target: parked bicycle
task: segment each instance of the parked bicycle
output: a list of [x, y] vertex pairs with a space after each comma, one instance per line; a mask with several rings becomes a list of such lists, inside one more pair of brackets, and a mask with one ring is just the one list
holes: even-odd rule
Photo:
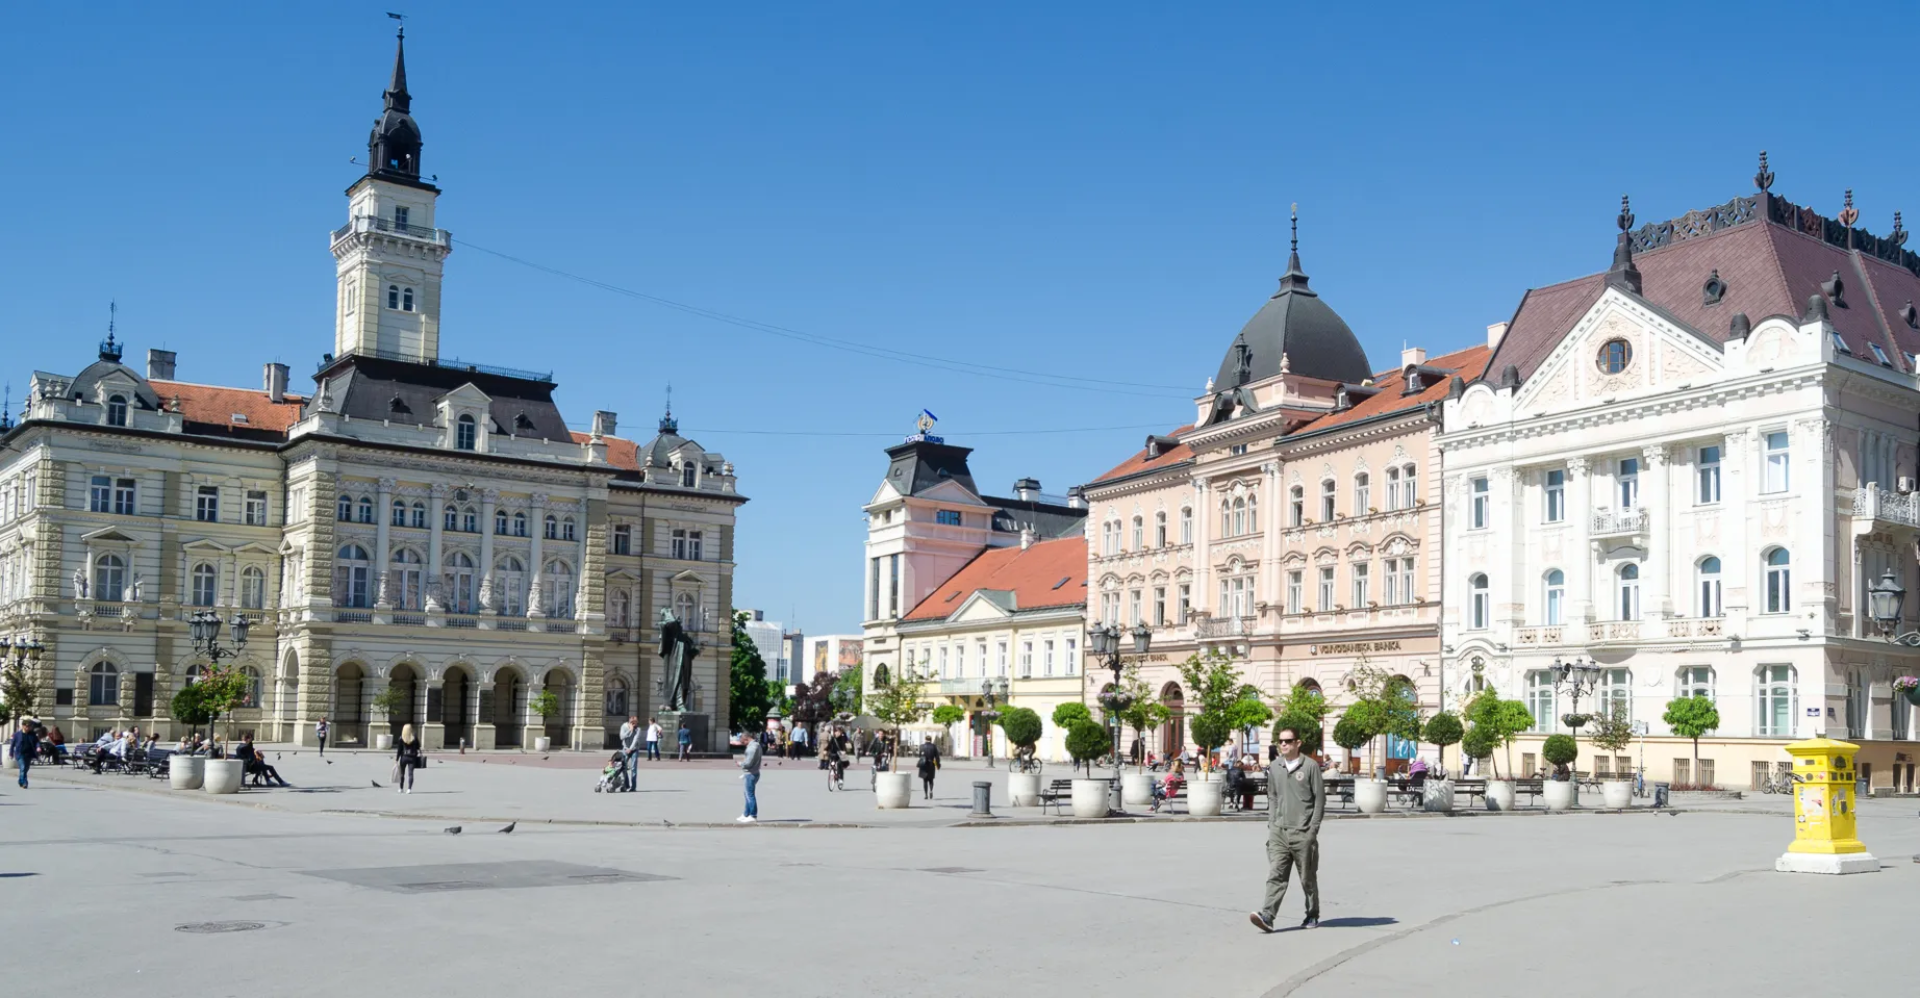
[[1763, 781], [1761, 788], [1762, 792], [1768, 794], [1793, 794], [1796, 777], [1790, 772], [1781, 772]]

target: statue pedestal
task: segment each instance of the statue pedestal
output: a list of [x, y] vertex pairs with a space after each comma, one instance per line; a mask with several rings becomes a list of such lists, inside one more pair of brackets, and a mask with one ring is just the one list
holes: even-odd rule
[[714, 749], [710, 735], [707, 715], [692, 712], [662, 709], [655, 712], [654, 717], [661, 727], [661, 751], [663, 758], [675, 758], [679, 751], [679, 729], [683, 721], [691, 733], [691, 750], [696, 753], [711, 753]]

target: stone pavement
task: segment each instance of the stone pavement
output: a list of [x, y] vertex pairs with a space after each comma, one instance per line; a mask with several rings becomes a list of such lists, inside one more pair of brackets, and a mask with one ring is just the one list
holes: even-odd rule
[[[1257, 820], [955, 827], [951, 820], [861, 828], [826, 827], [825, 809], [871, 810], [871, 797], [827, 795], [816, 771], [774, 770], [768, 808], [817, 823], [801, 835], [772, 826], [716, 828], [525, 823], [506, 836], [493, 823], [386, 820], [346, 811], [420, 807], [431, 785], [474, 813], [519, 808], [530, 814], [571, 806], [733, 812], [737, 783], [719, 762], [652, 774], [660, 793], [596, 798], [590, 771], [472, 762], [431, 766], [411, 798], [350, 786], [384, 761], [370, 756], [315, 770], [288, 755], [288, 777], [315, 792], [248, 795], [275, 809], [209, 803], [205, 795], [128, 791], [133, 781], [39, 773], [32, 791], [0, 787], [0, 925], [27, 988], [59, 994], [217, 995], [610, 993], [926, 996], [1084, 992], [1106, 995], [1328, 996], [1361, 994], [1618, 996], [1628, 980], [1662, 993], [1761, 996], [1820, 990], [1840, 974], [1849, 993], [1901, 993], [1912, 985], [1904, 960], [1920, 843], [1914, 801], [1867, 802], [1861, 835], [1886, 864], [1881, 873], [1832, 879], [1770, 872], [1792, 831], [1784, 816], [1712, 812], [1330, 822], [1323, 835], [1324, 928], [1260, 936], [1245, 923], [1265, 875]], [[1818, 933], [1840, 944], [1821, 961], [1797, 962], [1782, 944]], [[316, 773], [346, 768], [353, 776], [322, 782]], [[1295, 895], [1282, 920], [1300, 917]]]

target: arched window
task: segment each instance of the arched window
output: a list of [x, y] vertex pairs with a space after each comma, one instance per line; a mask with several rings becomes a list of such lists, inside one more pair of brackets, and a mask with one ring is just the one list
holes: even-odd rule
[[399, 309], [400, 305], [400, 290], [398, 285], [389, 285], [387, 291], [387, 307], [391, 309]]
[[114, 426], [127, 426], [128, 408], [127, 400], [124, 395], [115, 394], [108, 399], [106, 411], [108, 424]]
[[250, 566], [242, 570], [240, 578], [240, 605], [246, 609], [263, 609], [265, 602], [265, 575], [263, 570], [256, 566]]
[[574, 581], [570, 566], [563, 561], [557, 559], [547, 562], [542, 577], [542, 592], [545, 614], [550, 617], [568, 618], [573, 616], [574, 594]]
[[362, 608], [370, 605], [368, 581], [370, 569], [370, 560], [366, 549], [356, 544], [346, 544], [339, 549], [335, 567], [334, 592], [334, 604], [341, 607]]
[[402, 289], [401, 308], [404, 311], [410, 312], [414, 311], [414, 289], [408, 287]]
[[1333, 521], [1336, 513], [1337, 483], [1331, 479], [1326, 479], [1321, 486], [1321, 521], [1329, 523]]
[[509, 556], [498, 561], [496, 597], [501, 603], [501, 611], [508, 616], [523, 616], [526, 610], [525, 602], [527, 582], [524, 565], [516, 558]]
[[105, 661], [94, 664], [89, 670], [89, 706], [117, 706], [119, 702], [119, 677], [117, 667]]
[[1699, 560], [1696, 566], [1696, 611], [1698, 616], [1704, 618], [1717, 618], [1723, 615], [1721, 563], [1717, 557], [1708, 556]]
[[608, 680], [605, 695], [603, 713], [609, 717], [629, 717], [627, 681], [622, 677], [614, 676]]
[[1623, 621], [1640, 620], [1640, 572], [1637, 564], [1630, 563], [1622, 566], [1617, 573], [1617, 606], [1619, 614], [1618, 619]]
[[1183, 507], [1180, 512], [1179, 529], [1179, 543], [1186, 545], [1193, 543], [1193, 510], [1189, 507]]
[[210, 563], [199, 563], [194, 566], [191, 572], [191, 584], [190, 593], [191, 605], [201, 607], [213, 607], [216, 601], [218, 576], [217, 571]]
[[1690, 666], [1679, 669], [1677, 675], [1676, 696], [1684, 698], [1689, 697], [1713, 700], [1715, 696], [1715, 670], [1709, 666]]
[[681, 486], [690, 488], [695, 487], [697, 483], [697, 469], [696, 465], [689, 463], [682, 467], [681, 472]]
[[876, 687], [888, 685], [890, 682], [890, 675], [887, 666], [883, 664], [880, 664], [875, 666], [874, 675], [874, 682]]
[[478, 533], [480, 529], [478, 508], [473, 505], [468, 505], [462, 508], [461, 517], [461, 531], [468, 533]]
[[502, 509], [496, 509], [494, 521], [494, 533], [497, 535], [506, 535], [508, 532], [508, 515], [506, 511]]
[[527, 536], [527, 515], [523, 512], [517, 512], [513, 514], [513, 536], [519, 537], [523, 537]]
[[447, 531], [457, 531], [459, 522], [459, 514], [458, 509], [454, 504], [449, 504], [444, 507], [443, 516], [443, 529]]
[[1556, 569], [1548, 571], [1544, 577], [1544, 625], [1561, 625], [1564, 621], [1565, 589], [1565, 577], [1563, 571]]
[[1236, 536], [1232, 526], [1231, 502], [1223, 498], [1220, 504], [1220, 537], [1227, 537]]
[[111, 602], [124, 600], [126, 593], [126, 564], [119, 555], [107, 554], [99, 557], [95, 560], [92, 599]]
[[389, 597], [397, 608], [416, 611], [422, 608], [423, 592], [423, 560], [417, 552], [408, 548], [398, 548], [392, 551], [389, 582]]
[[1296, 528], [1304, 525], [1304, 491], [1302, 486], [1296, 485], [1290, 489], [1290, 502], [1289, 525]]
[[336, 520], [343, 523], [353, 521], [353, 498], [350, 494], [342, 493], [337, 497], [336, 514]]
[[572, 516], [564, 517], [561, 524], [561, 539], [567, 541], [573, 541], [577, 539], [576, 528], [576, 522]]
[[463, 414], [458, 417], [456, 424], [456, 436], [455, 441], [457, 449], [472, 451], [476, 449], [477, 441], [477, 424], [473, 416], [469, 414]]
[[1534, 723], [1530, 730], [1542, 733], [1552, 733], [1556, 728], [1556, 719], [1554, 713], [1555, 700], [1553, 682], [1553, 673], [1549, 670], [1531, 670], [1526, 675], [1526, 704]]
[[1788, 613], [1791, 603], [1790, 590], [1790, 554], [1785, 548], [1774, 548], [1767, 552], [1765, 560], [1764, 593], [1764, 613]]
[[1759, 667], [1756, 673], [1756, 686], [1758, 711], [1756, 734], [1763, 736], [1785, 737], [1794, 734], [1794, 720], [1798, 713], [1796, 671], [1791, 665], [1768, 665]]
[[1237, 498], [1232, 501], [1232, 529], [1229, 536], [1245, 535], [1248, 531], [1246, 514], [1247, 510], [1246, 500], [1242, 498]]
[[261, 706], [263, 701], [263, 679], [258, 670], [250, 666], [244, 666], [239, 670], [244, 686], [244, 695], [240, 707], [257, 708]]
[[444, 575], [449, 603], [449, 613], [470, 614], [475, 612], [475, 573], [473, 561], [466, 553], [454, 552], [445, 558]]
[[1490, 614], [1490, 593], [1488, 576], [1476, 573], [1469, 578], [1469, 611], [1468, 628], [1476, 630], [1488, 628]]
[[415, 501], [411, 507], [411, 527], [424, 529], [428, 526], [427, 517], [427, 508], [423, 502]]
[[551, 514], [547, 514], [544, 518], [544, 538], [550, 540], [558, 538], [558, 522], [556, 517]]
[[391, 506], [390, 517], [392, 526], [406, 527], [407, 519], [407, 507], [405, 501], [398, 499], [393, 499]]
[[365, 524], [374, 524], [374, 505], [372, 497], [363, 495], [358, 502], [358, 522]]
[[1353, 516], [1363, 516], [1372, 511], [1370, 507], [1370, 477], [1365, 471], [1354, 475]]

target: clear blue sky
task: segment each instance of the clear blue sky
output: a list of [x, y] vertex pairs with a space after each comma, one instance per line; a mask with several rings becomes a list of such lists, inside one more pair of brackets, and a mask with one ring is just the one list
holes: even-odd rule
[[[1622, 191], [1645, 222], [1749, 193], [1757, 149], [1771, 151], [1778, 194], [1832, 213], [1851, 186], [1865, 226], [1884, 233], [1896, 208], [1917, 212], [1908, 51], [1916, 29], [1912, 5], [1526, 5], [1480, 14], [1478, 5], [1152, 4], [853, 4], [553, 5], [385, 0], [320, 4], [24, 4], [12, 6], [0, 48], [9, 204], [0, 245], [0, 361], [18, 399], [32, 368], [74, 372], [88, 361], [114, 297], [129, 350], [178, 349], [182, 379], [248, 385], [276, 358], [304, 378], [331, 344], [333, 274], [326, 233], [339, 224], [391, 62], [393, 7], [409, 13], [409, 71], [427, 171], [441, 177], [440, 223], [464, 241], [448, 262], [442, 351], [481, 362], [555, 370], [570, 420], [615, 408], [625, 435], [648, 435], [670, 380], [684, 431], [736, 462], [743, 492], [736, 601], [821, 634], [858, 627], [863, 503], [880, 481], [887, 447], [928, 407], [951, 442], [975, 446], [975, 477], [995, 492], [1030, 474], [1058, 493], [1124, 459], [1152, 426], [1173, 427], [1285, 266], [1287, 205], [1300, 203], [1303, 259], [1317, 289], [1357, 330], [1378, 367], [1394, 366], [1403, 339], [1440, 351], [1471, 343], [1511, 313], [1524, 289], [1605, 268]], [[546, 275], [476, 246], [705, 309], [917, 356], [1168, 387], [1105, 391], [1013, 381], [807, 345]], [[1112, 428], [1056, 435], [988, 434], [1026, 428]]]

